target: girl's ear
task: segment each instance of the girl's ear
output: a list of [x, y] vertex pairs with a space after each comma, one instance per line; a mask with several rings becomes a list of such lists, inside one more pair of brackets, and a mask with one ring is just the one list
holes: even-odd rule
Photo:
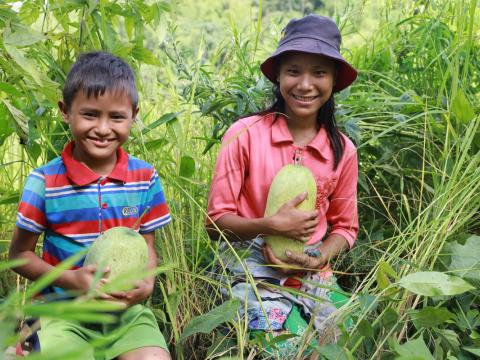
[[58, 100], [58, 106], [62, 116], [63, 120], [65, 123], [69, 123], [69, 116], [67, 107], [64, 102], [65, 101], [60, 100], [59, 102]]

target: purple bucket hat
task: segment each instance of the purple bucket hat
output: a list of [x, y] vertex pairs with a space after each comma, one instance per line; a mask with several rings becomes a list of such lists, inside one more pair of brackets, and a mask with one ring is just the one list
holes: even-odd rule
[[294, 51], [322, 55], [336, 61], [339, 65], [336, 81], [333, 91], [337, 92], [349, 86], [357, 78], [357, 72], [342, 56], [339, 51], [341, 42], [341, 37], [337, 25], [330, 19], [326, 17], [314, 15], [308, 15], [300, 19], [292, 19], [283, 31], [283, 36], [276, 51], [261, 64], [260, 68], [264, 75], [273, 83], [277, 84], [277, 60], [280, 55], [290, 51]]

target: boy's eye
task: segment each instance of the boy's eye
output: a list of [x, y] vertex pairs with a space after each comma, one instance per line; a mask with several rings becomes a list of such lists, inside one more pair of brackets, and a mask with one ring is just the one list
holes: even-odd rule
[[110, 117], [115, 121], [123, 121], [126, 117], [125, 115], [119, 114], [115, 114]]
[[83, 116], [89, 118], [95, 117], [95, 114], [91, 112], [85, 112], [84, 114], [83, 112]]
[[288, 70], [287, 68], [287, 73], [293, 75], [294, 75], [298, 74], [298, 70], [293, 68], [289, 68]]

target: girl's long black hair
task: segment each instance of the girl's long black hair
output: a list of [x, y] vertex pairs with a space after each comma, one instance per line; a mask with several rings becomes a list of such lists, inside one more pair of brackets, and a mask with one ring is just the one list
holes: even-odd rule
[[[324, 127], [326, 131], [331, 144], [332, 149], [334, 153], [334, 164], [333, 169], [335, 170], [340, 162], [344, 152], [344, 141], [337, 127], [334, 111], [335, 107], [333, 92], [332, 94], [325, 104], [319, 109], [317, 116], [317, 122], [318, 128]], [[273, 93], [275, 97], [275, 101], [271, 107], [266, 111], [286, 114], [285, 105], [285, 101], [280, 92], [278, 85], [274, 85]]]

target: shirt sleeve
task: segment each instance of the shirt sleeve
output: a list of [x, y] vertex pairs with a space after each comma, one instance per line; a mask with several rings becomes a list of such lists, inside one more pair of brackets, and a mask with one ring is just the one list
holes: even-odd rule
[[357, 153], [354, 147], [347, 154], [340, 174], [338, 178], [339, 179], [335, 189], [330, 197], [330, 205], [326, 213], [327, 221], [331, 227], [330, 234], [339, 234], [346, 238], [351, 249], [355, 241], [358, 233], [357, 189], [358, 173], [358, 168]]
[[142, 218], [139, 231], [141, 233], [148, 233], [164, 226], [170, 222], [171, 218], [165, 198], [163, 188], [160, 179], [156, 170], [153, 170], [150, 180], [150, 183], [147, 195], [147, 200], [145, 206], [150, 207], [146, 213]]
[[47, 223], [46, 224], [45, 205], [45, 176], [39, 171], [34, 169], [27, 178], [21, 198], [18, 209], [16, 221], [16, 226], [26, 230], [37, 234], [41, 234], [45, 230]]
[[218, 156], [210, 188], [206, 223], [208, 224], [220, 218], [226, 214], [237, 214], [237, 206], [240, 193], [243, 186], [246, 169], [247, 158], [247, 153], [243, 148], [242, 144], [246, 138], [245, 128], [238, 125], [241, 123], [236, 123], [228, 129], [224, 136]]

